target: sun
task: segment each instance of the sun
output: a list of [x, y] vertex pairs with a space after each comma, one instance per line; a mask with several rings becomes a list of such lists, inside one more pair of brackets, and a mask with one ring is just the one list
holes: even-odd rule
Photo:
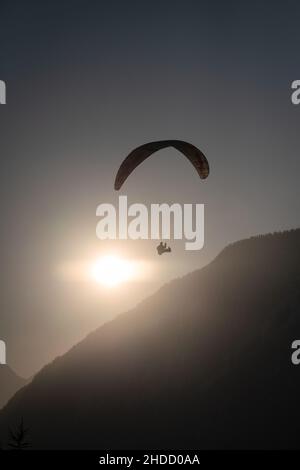
[[134, 264], [129, 261], [113, 255], [108, 255], [100, 258], [93, 263], [91, 270], [91, 274], [93, 279], [100, 284], [106, 287], [115, 287], [133, 279], [134, 275]]

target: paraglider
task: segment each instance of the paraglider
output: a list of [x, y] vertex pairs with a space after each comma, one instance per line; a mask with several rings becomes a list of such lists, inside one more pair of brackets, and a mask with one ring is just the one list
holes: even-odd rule
[[162, 240], [159, 245], [156, 248], [159, 256], [160, 255], [161, 255], [165, 253], [169, 253], [171, 252], [171, 248], [166, 246], [168, 245], [167, 244], [162, 242]]
[[192, 164], [201, 179], [205, 179], [209, 174], [209, 165], [205, 156], [198, 148], [191, 144], [180, 140], [164, 140], [162, 141], [150, 142], [138, 147], [131, 152], [129, 154], [122, 163], [117, 173], [114, 186], [115, 190], [119, 190], [128, 177], [135, 169], [140, 164], [151, 155], [159, 150], [169, 147], [173, 147], [183, 154]]
[[[206, 179], [209, 174], [209, 164], [204, 154], [195, 146], [187, 142], [179, 140], [163, 140], [161, 141], [149, 142], [138, 147], [131, 151], [121, 164], [119, 168], [115, 179], [114, 188], [116, 191], [120, 190], [122, 186], [128, 177], [140, 164], [154, 153], [162, 149], [169, 147], [173, 147], [185, 156], [191, 163], [201, 179]], [[166, 243], [160, 242], [160, 244], [156, 247], [158, 255], [171, 252], [171, 248], [167, 247]]]

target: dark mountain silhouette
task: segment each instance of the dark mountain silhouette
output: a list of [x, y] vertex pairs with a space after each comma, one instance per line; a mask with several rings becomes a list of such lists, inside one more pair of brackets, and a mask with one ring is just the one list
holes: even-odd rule
[[7, 402], [19, 389], [25, 385], [26, 380], [16, 375], [8, 365], [1, 365], [0, 368], [0, 408], [2, 408]]
[[129, 312], [104, 325], [67, 353], [43, 369], [30, 384], [16, 394], [0, 414], [3, 440], [8, 426], [18, 423], [21, 415], [29, 428], [33, 448], [70, 449], [78, 448], [119, 449], [157, 448], [161, 449], [216, 448], [300, 448], [300, 368], [291, 363], [291, 343], [300, 336], [300, 229], [284, 233], [251, 238], [229, 246], [208, 266], [170, 283]]

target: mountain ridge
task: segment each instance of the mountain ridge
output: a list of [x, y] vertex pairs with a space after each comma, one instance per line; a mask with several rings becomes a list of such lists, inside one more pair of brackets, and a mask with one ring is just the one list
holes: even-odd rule
[[[300, 301], [300, 229], [250, 238], [228, 246], [208, 265], [171, 282], [128, 312], [103, 325], [41, 371], [28, 386], [19, 391], [0, 414], [3, 434], [7, 425], [22, 416], [32, 432], [34, 448], [233, 448], [259, 448], [288, 447], [296, 442], [292, 437], [297, 425], [287, 433], [271, 424], [275, 406], [275, 420], [285, 428], [291, 416], [286, 407], [297, 403], [296, 399], [300, 384], [296, 368], [290, 362], [290, 345], [300, 327], [298, 316]], [[282, 399], [279, 390], [280, 386], [283, 390]], [[74, 436], [75, 422], [77, 431]]]
[[15, 393], [26, 384], [27, 380], [23, 378], [18, 376], [8, 365], [0, 365], [0, 381], [1, 385], [0, 392], [0, 410], [4, 406]]

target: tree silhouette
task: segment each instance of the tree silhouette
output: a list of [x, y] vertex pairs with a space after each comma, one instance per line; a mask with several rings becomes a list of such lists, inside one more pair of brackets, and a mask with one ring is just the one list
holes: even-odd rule
[[24, 427], [23, 417], [22, 416], [20, 423], [15, 430], [10, 429], [10, 442], [8, 443], [8, 447], [15, 450], [23, 450], [29, 448], [31, 445], [29, 441], [27, 441], [28, 431], [28, 429]]

